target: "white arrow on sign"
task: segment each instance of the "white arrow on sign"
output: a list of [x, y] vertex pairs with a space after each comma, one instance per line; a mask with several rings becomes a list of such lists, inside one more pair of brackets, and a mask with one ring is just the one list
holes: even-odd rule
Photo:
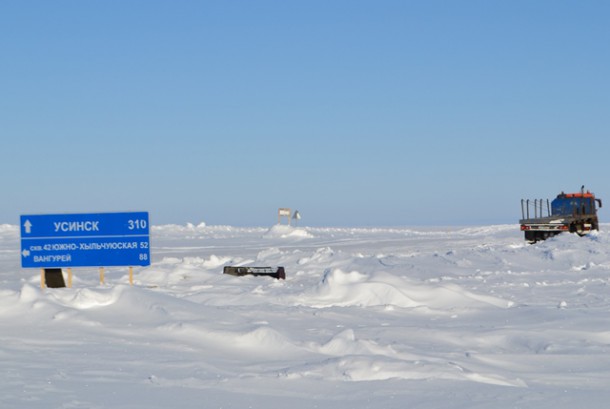
[[24, 224], [26, 234], [27, 233], [31, 233], [31, 229], [32, 225], [30, 221], [28, 220], [26, 220]]
[[23, 250], [22, 254], [24, 258], [25, 257], [28, 257], [30, 255], [30, 251], [28, 250]]

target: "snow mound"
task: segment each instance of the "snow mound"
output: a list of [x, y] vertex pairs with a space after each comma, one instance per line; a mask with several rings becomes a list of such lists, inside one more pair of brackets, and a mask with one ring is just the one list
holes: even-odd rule
[[385, 357], [359, 356], [348, 356], [350, 357], [332, 358], [319, 363], [307, 364], [285, 375], [292, 379], [307, 378], [313, 378], [338, 381], [362, 382], [371, 381], [381, 381], [393, 379], [412, 380], [443, 380], [466, 381], [488, 384], [499, 386], [527, 387], [526, 383], [520, 379], [512, 379], [496, 374], [487, 374], [472, 372], [452, 362], [439, 362], [423, 360], [409, 361], [396, 360]]
[[341, 307], [356, 306], [361, 307], [384, 306], [395, 306], [405, 308], [419, 308], [450, 311], [457, 308], [472, 308], [484, 305], [490, 305], [501, 308], [509, 308], [513, 303], [492, 296], [480, 295], [465, 290], [456, 285], [427, 285], [413, 282], [405, 278], [383, 273], [365, 274], [357, 271], [345, 272], [340, 268], [325, 271], [321, 282], [312, 290], [307, 292], [298, 298], [298, 302], [315, 308]]
[[124, 287], [122, 286], [118, 286], [113, 288], [93, 289], [89, 289], [85, 288], [72, 291], [68, 290], [64, 291], [55, 291], [49, 294], [55, 301], [63, 306], [79, 310], [104, 307], [114, 304], [122, 295]]
[[302, 228], [298, 228], [290, 226], [282, 225], [275, 225], [268, 230], [263, 236], [264, 238], [271, 239], [279, 238], [286, 239], [288, 238], [293, 239], [298, 239], [313, 238], [314, 236], [306, 230]]

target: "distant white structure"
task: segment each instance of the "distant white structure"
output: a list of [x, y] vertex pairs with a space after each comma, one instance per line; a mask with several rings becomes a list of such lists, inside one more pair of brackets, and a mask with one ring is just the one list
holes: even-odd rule
[[278, 211], [278, 224], [281, 224], [281, 221], [282, 217], [286, 217], [288, 222], [288, 225], [290, 225], [291, 217], [291, 209], [289, 208], [279, 208]]

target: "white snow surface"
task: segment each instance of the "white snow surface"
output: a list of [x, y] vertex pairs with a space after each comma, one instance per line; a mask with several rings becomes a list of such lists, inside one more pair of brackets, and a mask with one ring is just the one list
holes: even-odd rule
[[[457, 228], [320, 228], [300, 227], [244, 228], [208, 225], [156, 225], [151, 230], [152, 265], [134, 269], [135, 285], [129, 286], [128, 268], [107, 268], [105, 284], [100, 284], [98, 269], [74, 268], [73, 288], [40, 289], [40, 270], [20, 268], [18, 226], [0, 225], [0, 408], [7, 408], [334, 408], [608, 408], [610, 396], [610, 235], [606, 224], [600, 232], [584, 237], [566, 234], [530, 246], [516, 225]], [[221, 274], [224, 265], [284, 266], [287, 280], [250, 276], [238, 277]]]

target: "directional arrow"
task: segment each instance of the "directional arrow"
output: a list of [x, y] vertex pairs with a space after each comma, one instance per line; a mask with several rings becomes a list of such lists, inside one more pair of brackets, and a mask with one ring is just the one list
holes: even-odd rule
[[22, 256], [24, 257], [28, 257], [30, 255], [30, 251], [28, 250], [23, 250], [22, 252]]
[[30, 221], [28, 220], [26, 220], [24, 224], [26, 234], [27, 233], [31, 233], [31, 229], [32, 225]]

